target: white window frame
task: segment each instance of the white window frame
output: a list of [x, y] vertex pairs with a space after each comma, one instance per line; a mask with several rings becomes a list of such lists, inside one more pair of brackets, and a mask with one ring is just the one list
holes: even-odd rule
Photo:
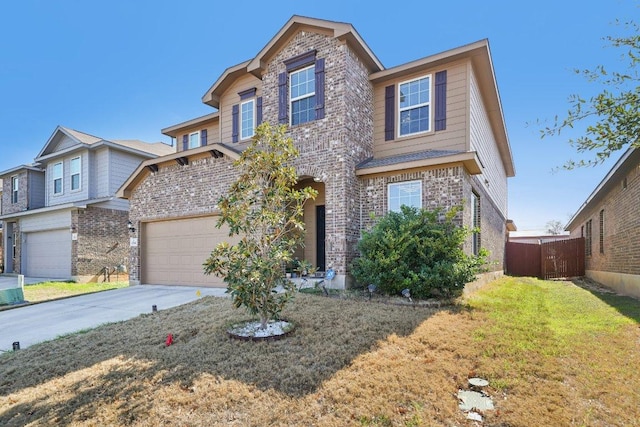
[[[73, 157], [70, 161], [70, 183], [71, 191], [80, 191], [82, 187], [82, 163], [81, 156]], [[78, 175], [78, 187], [76, 188], [75, 189], [73, 185], [74, 181], [73, 179], [74, 175]], [[76, 160], [78, 161], [78, 170], [75, 174], [73, 168], [75, 159]]]
[[[63, 180], [64, 172], [64, 165], [62, 161], [61, 162], [57, 162], [53, 164], [52, 169], [53, 194], [55, 195], [59, 195], [64, 193], [64, 178]], [[60, 179], [60, 190], [58, 193], [56, 190], [56, 181]], [[56, 166], [60, 165], [60, 171], [59, 176], [56, 172]]]
[[16, 175], [11, 177], [11, 203], [14, 204], [18, 203], [19, 189], [19, 179], [18, 175]]
[[419, 204], [418, 206], [412, 205], [406, 205], [411, 207], [414, 206], [418, 208], [422, 208], [423, 204], [422, 197], [422, 180], [414, 180], [412, 181], [405, 181], [390, 183], [387, 186], [387, 210], [390, 212], [399, 212], [401, 206], [407, 204], [399, 204], [397, 209], [392, 209], [392, 200], [391, 191], [393, 187], [399, 187], [405, 185], [417, 186], [418, 190], [418, 196]]
[[[297, 126], [306, 123], [312, 122], [314, 120], [309, 120], [301, 123], [293, 124], [293, 106], [294, 102], [302, 100], [308, 98], [315, 97], [316, 93], [315, 70], [315, 62], [314, 64], [289, 72], [288, 78], [290, 83], [288, 84], [289, 90], [289, 122], [290, 126]], [[292, 94], [292, 77], [297, 74], [307, 71], [307, 70], [312, 69], [314, 70], [314, 79], [313, 90], [301, 96], [293, 97]], [[314, 108], [314, 115], [315, 113], [315, 105]]]
[[[434, 112], [432, 106], [433, 104], [432, 100], [433, 94], [433, 81], [431, 73], [410, 80], [404, 81], [398, 84], [397, 102], [398, 112], [397, 121], [398, 119], [398, 137], [403, 137], [421, 134], [429, 132], [432, 130], [433, 116]], [[401, 106], [402, 99], [401, 88], [404, 85], [419, 81], [424, 79], [428, 79], [429, 94], [428, 101], [421, 103], [404, 107]], [[428, 106], [429, 113], [428, 128], [425, 130], [421, 130], [417, 132], [402, 133], [402, 124], [401, 117], [403, 112], [423, 107]]]
[[[201, 146], [200, 133], [200, 131], [197, 131], [189, 133], [188, 139], [188, 143], [187, 147], [188, 149], [197, 148]], [[191, 138], [195, 136], [195, 145], [192, 145], [193, 138]]]
[[[256, 112], [256, 104], [255, 99], [251, 99], [241, 103], [240, 108], [240, 140], [245, 140], [250, 138], [255, 135]], [[244, 107], [250, 105], [250, 117], [245, 118], [245, 114]], [[250, 118], [251, 122], [249, 124], [248, 122]], [[246, 122], [247, 126], [244, 126]]]

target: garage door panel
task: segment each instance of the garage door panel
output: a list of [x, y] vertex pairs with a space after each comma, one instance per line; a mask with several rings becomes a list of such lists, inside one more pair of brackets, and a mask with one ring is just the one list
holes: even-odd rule
[[203, 264], [217, 244], [221, 241], [236, 242], [228, 236], [228, 228], [219, 229], [215, 227], [218, 217], [203, 217], [148, 223], [143, 225], [144, 229], [141, 248], [142, 283], [149, 284], [183, 285], [198, 286], [225, 287], [223, 280], [214, 275], [204, 275]]
[[71, 278], [71, 235], [68, 229], [54, 230], [25, 233], [25, 244], [26, 256], [25, 265], [26, 275], [34, 277], [45, 277], [61, 279], [67, 279]]

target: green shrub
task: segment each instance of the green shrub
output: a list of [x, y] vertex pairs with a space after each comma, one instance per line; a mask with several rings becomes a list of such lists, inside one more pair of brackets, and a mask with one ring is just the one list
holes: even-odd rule
[[462, 208], [455, 207], [445, 212], [442, 208], [431, 211], [403, 206], [400, 212], [390, 212], [379, 220], [370, 232], [364, 232], [358, 246], [361, 256], [352, 263], [352, 273], [358, 283], [364, 285], [375, 284], [381, 292], [392, 295], [401, 293], [402, 289], [410, 289], [411, 295], [419, 298], [436, 297], [448, 298], [460, 295], [465, 284], [473, 280], [486, 261], [487, 251], [482, 249], [478, 256], [466, 255], [462, 249], [463, 242], [474, 231], [457, 225], [452, 221]]

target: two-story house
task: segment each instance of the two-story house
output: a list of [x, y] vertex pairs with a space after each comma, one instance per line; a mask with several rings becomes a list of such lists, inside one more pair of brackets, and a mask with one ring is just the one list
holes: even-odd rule
[[[168, 127], [161, 131], [177, 141], [177, 153], [143, 162], [117, 193], [130, 201], [130, 214], [138, 239], [131, 249], [131, 283], [225, 286], [221, 279], [203, 275], [202, 264], [217, 243], [228, 238], [228, 230], [215, 228], [219, 213], [216, 204], [237, 176], [232, 164], [253, 137], [257, 123], [287, 124], [288, 132], [301, 154], [295, 164], [301, 185], [318, 189], [318, 197], [305, 207], [306, 242], [297, 255], [323, 271], [330, 266], [336, 271], [333, 287], [349, 286], [351, 261], [358, 256], [357, 244], [362, 232], [373, 224], [372, 216], [379, 217], [404, 205], [428, 208], [464, 205], [458, 224], [481, 229], [466, 243], [466, 251], [477, 252], [481, 246], [491, 251], [491, 269], [502, 272], [507, 218], [507, 179], [515, 173], [488, 43], [484, 40], [386, 69], [351, 24], [293, 16], [255, 57], [226, 69], [205, 93], [201, 101], [215, 109], [212, 113]], [[418, 50], [419, 42], [405, 47]]]
[[150, 143], [134, 140], [108, 140], [59, 126], [55, 130], [32, 164], [18, 166], [0, 173], [3, 184], [1, 219], [4, 232], [3, 240], [5, 273], [16, 273], [37, 277], [75, 280], [80, 282], [99, 280], [119, 266], [126, 266], [129, 250], [128, 201], [114, 197], [115, 192], [142, 161], [172, 153], [174, 148], [162, 143]]
[[640, 149], [631, 147], [624, 152], [616, 163], [569, 221], [565, 229], [569, 231], [572, 238], [583, 237], [585, 241], [585, 272], [586, 276], [620, 293], [640, 299]]

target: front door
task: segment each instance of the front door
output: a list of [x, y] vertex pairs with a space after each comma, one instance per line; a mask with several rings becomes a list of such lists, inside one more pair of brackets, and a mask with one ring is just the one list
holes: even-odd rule
[[325, 254], [325, 205], [317, 205], [316, 208], [316, 250], [317, 258], [316, 263], [318, 271], [326, 271], [325, 265], [326, 261]]

